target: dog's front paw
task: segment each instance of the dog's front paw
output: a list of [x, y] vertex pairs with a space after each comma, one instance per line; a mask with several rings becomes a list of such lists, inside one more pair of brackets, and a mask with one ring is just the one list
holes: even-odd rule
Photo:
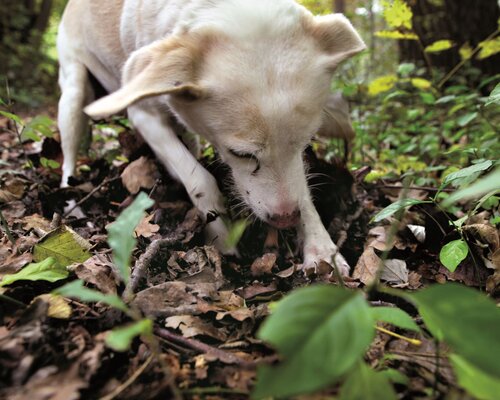
[[218, 218], [211, 222], [207, 223], [205, 229], [205, 233], [206, 243], [210, 245], [214, 245], [222, 254], [227, 255], [239, 256], [238, 250], [234, 247], [229, 246], [227, 245], [229, 233], [228, 229], [225, 224], [222, 218], [218, 217]]
[[305, 246], [304, 253], [304, 262], [302, 266], [302, 269], [306, 275], [313, 273], [318, 273], [318, 268], [320, 265], [321, 261], [325, 261], [338, 269], [339, 273], [343, 276], [348, 276], [350, 271], [350, 266], [344, 258], [339, 252], [337, 247], [333, 242], [329, 241], [330, 242], [322, 244], [316, 243], [311, 245]]

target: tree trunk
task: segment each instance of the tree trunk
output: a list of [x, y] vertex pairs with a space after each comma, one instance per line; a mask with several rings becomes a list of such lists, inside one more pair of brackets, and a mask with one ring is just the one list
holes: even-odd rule
[[[473, 48], [497, 30], [497, 22], [500, 16], [500, 12], [497, 0], [468, 0], [464, 6], [464, 2], [455, 0], [442, 0], [442, 5], [426, 0], [407, 0], [414, 14], [413, 23], [414, 29], [422, 41], [424, 47], [438, 40], [445, 39], [451, 40], [456, 43], [455, 48], [438, 53], [428, 54], [433, 66], [449, 71], [461, 61], [458, 49], [467, 42]], [[401, 41], [400, 48], [401, 61], [424, 62], [422, 50], [418, 43], [414, 41]], [[482, 60], [473, 60], [473, 66], [480, 69], [483, 75], [493, 75], [500, 72], [500, 55], [498, 55]]]
[[332, 9], [335, 11], [333, 12], [345, 14], [345, 0], [333, 0], [333, 4]]

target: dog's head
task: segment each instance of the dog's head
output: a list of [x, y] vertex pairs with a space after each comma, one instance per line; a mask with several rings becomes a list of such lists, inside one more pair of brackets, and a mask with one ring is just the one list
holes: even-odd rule
[[146, 98], [157, 97], [156, 101], [165, 103], [189, 129], [203, 136], [215, 146], [224, 162], [230, 166], [239, 195], [258, 217], [279, 228], [289, 227], [299, 222], [301, 201], [307, 196], [307, 185], [302, 156], [303, 151], [313, 135], [319, 131], [325, 117], [324, 109], [329, 95], [332, 74], [339, 63], [364, 49], [365, 45], [346, 18], [339, 14], [315, 17], [301, 7], [295, 6], [288, 15], [275, 22], [266, 21], [244, 26], [232, 24], [185, 31], [136, 51], [124, 66], [123, 87], [118, 91], [90, 105], [85, 111], [94, 118], [110, 115]]

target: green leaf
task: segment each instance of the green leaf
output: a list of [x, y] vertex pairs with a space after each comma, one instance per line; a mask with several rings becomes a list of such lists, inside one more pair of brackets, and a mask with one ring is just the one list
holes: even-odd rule
[[375, 33], [375, 36], [383, 38], [393, 39], [400, 40], [418, 40], [418, 36], [414, 33], [405, 33], [395, 30], [397, 31], [382, 30], [384, 31], [379, 31]]
[[21, 118], [16, 115], [15, 114], [4, 111], [0, 111], [0, 115], [1, 115], [11, 120], [19, 125], [23, 126], [24, 125], [22, 120], [21, 119]]
[[469, 249], [467, 244], [464, 240], [460, 239], [451, 242], [447, 244], [441, 249], [439, 258], [441, 262], [446, 268], [452, 272], [454, 272], [460, 263], [468, 257]]
[[102, 302], [123, 312], [128, 314], [129, 309], [125, 303], [116, 295], [106, 295], [98, 291], [87, 288], [81, 280], [76, 280], [54, 291], [53, 293], [62, 296], [69, 298], [77, 299], [84, 302]]
[[379, 222], [393, 215], [401, 210], [411, 206], [422, 204], [427, 204], [432, 202], [430, 201], [425, 201], [416, 199], [406, 198], [408, 199], [403, 199], [396, 202], [390, 205], [382, 210], [373, 218], [372, 222]]
[[273, 345], [283, 357], [284, 361], [276, 367], [263, 366], [259, 368], [257, 383], [252, 397], [259, 399], [270, 396], [283, 397], [314, 391], [334, 383], [360, 360], [374, 337], [374, 322], [368, 305], [361, 294], [337, 287], [329, 286], [313, 286], [295, 291], [278, 303], [274, 312], [264, 323], [258, 334], [259, 338]]
[[461, 357], [455, 354], [451, 354], [449, 358], [458, 381], [459, 385], [475, 398], [481, 400], [497, 400], [500, 392], [500, 379], [491, 376], [476, 368]]
[[388, 378], [384, 374], [376, 372], [363, 362], [360, 362], [355, 369], [351, 370], [340, 392], [339, 400], [395, 400], [398, 398]]
[[237, 246], [243, 235], [245, 231], [248, 226], [247, 220], [239, 220], [234, 223], [230, 223], [229, 229], [228, 236], [225, 243], [228, 248], [233, 248]]
[[149, 198], [145, 193], [141, 192], [130, 206], [120, 214], [116, 221], [107, 227], [108, 235], [108, 243], [113, 251], [113, 260], [120, 272], [121, 277], [125, 283], [128, 283], [130, 274], [130, 259], [137, 242], [134, 236], [135, 229], [143, 218], [146, 210], [154, 205], [154, 201]]
[[53, 258], [48, 258], [40, 262], [29, 264], [16, 274], [9, 275], [5, 275], [0, 283], [0, 286], [10, 285], [11, 284], [18, 281], [43, 281], [54, 282], [68, 278], [69, 272]]
[[449, 49], [455, 46], [454, 42], [450, 40], [438, 40], [433, 43], [425, 48], [425, 52], [431, 53], [444, 51]]
[[496, 85], [496, 86], [491, 93], [485, 105], [488, 106], [492, 104], [495, 104], [500, 105], [500, 83]]
[[474, 113], [469, 113], [462, 116], [457, 119], [457, 122], [460, 127], [464, 127], [468, 125], [471, 122], [478, 117], [478, 112], [472, 112]]
[[490, 192], [495, 190], [500, 189], [500, 168], [499, 168], [472, 185], [453, 194], [449, 197], [442, 203], [443, 207], [448, 207], [460, 200], [475, 198], [482, 196]]
[[398, 370], [390, 368], [380, 371], [379, 373], [387, 377], [388, 380], [394, 384], [398, 384], [408, 386], [409, 382], [410, 381], [408, 377]]
[[371, 82], [368, 87], [368, 92], [370, 96], [375, 96], [381, 93], [391, 90], [396, 84], [398, 80], [398, 77], [394, 75], [389, 75], [387, 76], [380, 77]]
[[61, 226], [44, 237], [34, 248], [34, 260], [38, 262], [52, 256], [63, 268], [74, 263], [83, 263], [91, 257], [91, 256], [88, 250], [92, 247], [87, 241], [72, 230], [65, 226]]
[[421, 78], [412, 78], [411, 81], [412, 85], [418, 89], [425, 90], [427, 90], [431, 88], [432, 87], [432, 83], [429, 81], [425, 79]]
[[497, 37], [492, 39], [484, 41], [479, 44], [479, 46], [481, 50], [478, 55], [478, 59], [482, 60], [483, 59], [488, 58], [500, 52], [500, 37]]
[[383, 0], [382, 5], [384, 8], [383, 14], [386, 21], [388, 25], [392, 28], [404, 28], [410, 30], [412, 29], [412, 22], [413, 14], [410, 7], [402, 0], [394, 0], [392, 3], [387, 0]]
[[406, 312], [398, 308], [386, 307], [374, 307], [370, 309], [373, 317], [375, 321], [379, 321], [388, 323], [403, 329], [419, 332], [420, 328]]
[[500, 324], [500, 311], [493, 302], [477, 290], [471, 289], [458, 284], [452, 284], [440, 285], [436, 284], [417, 293], [407, 296], [415, 301], [421, 316], [434, 337], [441, 341], [445, 341], [454, 351], [473, 366], [495, 377], [500, 378]]
[[153, 322], [149, 319], [145, 319], [127, 326], [114, 329], [114, 330], [107, 334], [106, 338], [106, 342], [107, 346], [116, 351], [121, 352], [127, 351], [130, 349], [132, 342], [136, 337], [145, 335], [146, 336], [151, 336], [153, 333]]
[[494, 163], [490, 160], [486, 160], [486, 161], [479, 163], [452, 173], [446, 176], [443, 182], [442, 187], [452, 183], [456, 186], [460, 185], [465, 181], [463, 180], [468, 180], [472, 176], [474, 176], [490, 168]]

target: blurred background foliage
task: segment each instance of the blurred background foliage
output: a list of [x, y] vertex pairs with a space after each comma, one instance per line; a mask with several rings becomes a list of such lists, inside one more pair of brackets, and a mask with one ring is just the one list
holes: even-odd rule
[[[500, 115], [498, 103], [485, 106], [486, 98], [500, 80], [500, 0], [298, 0], [315, 14], [341, 12], [348, 16], [367, 43], [368, 51], [345, 63], [338, 69], [331, 90], [340, 90], [353, 104], [353, 120], [357, 134], [356, 147], [351, 160], [354, 167], [369, 164], [376, 166], [369, 179], [377, 179], [395, 174], [413, 174], [420, 184], [429, 183], [433, 176], [442, 175], [443, 157], [447, 165], [458, 166], [483, 158], [497, 158], [500, 153], [499, 135]], [[52, 104], [57, 100], [57, 56], [55, 45], [58, 23], [67, 0], [3, 0], [0, 15], [0, 98], [12, 101], [17, 110]], [[335, 154], [337, 143], [326, 143], [326, 155]]]

